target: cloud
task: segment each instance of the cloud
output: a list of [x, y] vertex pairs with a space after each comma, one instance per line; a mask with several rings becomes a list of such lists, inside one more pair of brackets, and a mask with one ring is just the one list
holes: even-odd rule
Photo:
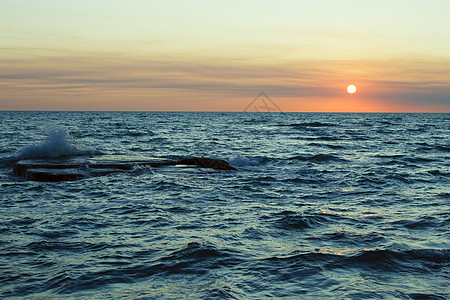
[[136, 57], [115, 53], [99, 53], [95, 55], [76, 55], [72, 53], [63, 53], [57, 56], [29, 56], [21, 60], [4, 58], [0, 60], [2, 67], [0, 74], [3, 95], [0, 96], [0, 109], [6, 109], [5, 99], [16, 99], [17, 103], [28, 103], [25, 98], [34, 97], [43, 107], [48, 107], [50, 99], [60, 99], [60, 106], [70, 102], [67, 107], [77, 107], [88, 110], [95, 104], [96, 109], [111, 109], [112, 105], [106, 99], [113, 101], [127, 100], [136, 109], [147, 99], [142, 109], [150, 107], [163, 107], [167, 110], [175, 109], [174, 103], [189, 102], [199, 110], [224, 109], [224, 103], [214, 104], [217, 99], [229, 99], [232, 106], [234, 99], [251, 99], [262, 90], [278, 99], [308, 99], [342, 97], [345, 93], [345, 85], [354, 80], [360, 84], [360, 97], [397, 101], [403, 105], [448, 105], [450, 111], [449, 97], [450, 93], [450, 62], [446, 60], [365, 60], [302, 60], [260, 59], [244, 57], [229, 58], [197, 55], [164, 55], [141, 57]]

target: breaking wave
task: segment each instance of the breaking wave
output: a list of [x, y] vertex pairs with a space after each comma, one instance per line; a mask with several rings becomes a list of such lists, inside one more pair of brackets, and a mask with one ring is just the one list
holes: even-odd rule
[[82, 149], [78, 147], [71, 143], [69, 139], [70, 137], [66, 130], [62, 128], [57, 128], [50, 131], [48, 135], [42, 143], [25, 147], [20, 150], [17, 155], [17, 159], [44, 158], [53, 158], [65, 156], [72, 156], [85, 155], [100, 154], [100, 152], [95, 150]]

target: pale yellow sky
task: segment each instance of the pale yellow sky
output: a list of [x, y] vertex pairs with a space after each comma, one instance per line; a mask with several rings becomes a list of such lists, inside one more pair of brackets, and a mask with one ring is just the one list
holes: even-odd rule
[[[0, 110], [212, 110], [241, 111], [259, 92], [264, 91], [286, 111], [425, 111], [450, 112], [450, 36], [447, 31], [450, 26], [450, 2], [437, 0], [357, 1], [222, 1], [102, 1], [96, 0], [62, 1], [0, 0]], [[358, 86], [358, 93], [349, 96], [344, 90], [350, 82]]]

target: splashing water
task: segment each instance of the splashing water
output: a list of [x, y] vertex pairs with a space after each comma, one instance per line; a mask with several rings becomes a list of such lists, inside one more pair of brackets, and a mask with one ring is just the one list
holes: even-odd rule
[[45, 140], [40, 144], [28, 146], [20, 150], [17, 156], [18, 159], [41, 158], [54, 158], [64, 156], [87, 155], [96, 154], [96, 151], [80, 149], [76, 146], [70, 143], [69, 139], [69, 135], [65, 129], [61, 128], [57, 128], [52, 130], [51, 130]]

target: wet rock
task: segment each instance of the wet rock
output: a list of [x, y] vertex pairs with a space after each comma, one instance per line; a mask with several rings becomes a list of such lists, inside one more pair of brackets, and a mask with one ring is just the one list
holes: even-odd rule
[[48, 181], [52, 182], [63, 181], [71, 181], [96, 176], [102, 176], [117, 172], [121, 172], [133, 169], [138, 166], [159, 166], [170, 161], [163, 159], [149, 157], [121, 155], [105, 155], [96, 157], [84, 156], [80, 156], [64, 157], [52, 159], [31, 159], [21, 160], [13, 165], [13, 171], [15, 175], [33, 181]]
[[25, 179], [33, 181], [53, 182], [66, 181], [72, 181], [82, 179], [87, 177], [87, 175], [72, 169], [35, 169], [31, 169], [26, 172]]
[[33, 159], [21, 160], [13, 165], [13, 171], [15, 175], [31, 181], [45, 181], [49, 182], [70, 181], [96, 176], [104, 176], [116, 172], [120, 172], [132, 170], [137, 167], [159, 167], [181, 165], [191, 165], [203, 168], [209, 168], [219, 170], [236, 170], [225, 161], [207, 158], [193, 158], [174, 161], [151, 157], [124, 155], [103, 155], [94, 157], [85, 156], [65, 157], [53, 159]]
[[193, 157], [195, 158], [184, 159], [177, 162], [177, 165], [194, 165], [203, 168], [209, 168], [219, 170], [236, 170], [234, 167], [230, 166], [228, 162], [219, 159], [203, 158]]

